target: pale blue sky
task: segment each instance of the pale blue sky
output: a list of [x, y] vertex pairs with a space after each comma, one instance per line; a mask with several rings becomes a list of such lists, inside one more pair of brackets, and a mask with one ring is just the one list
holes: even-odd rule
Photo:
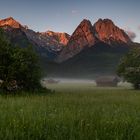
[[140, 1], [136, 0], [5, 0], [1, 2], [0, 7], [0, 19], [2, 19], [11, 16], [22, 23], [23, 24], [27, 25], [32, 29], [36, 31], [44, 31], [51, 30], [59, 32], [66, 32], [70, 34], [74, 31], [77, 26], [81, 21], [81, 20], [85, 18], [89, 19], [93, 23], [99, 19], [100, 18], [108, 18], [112, 19], [115, 23], [117, 25], [122, 28], [136, 33], [137, 37], [136, 36], [135, 41], [140, 42]]

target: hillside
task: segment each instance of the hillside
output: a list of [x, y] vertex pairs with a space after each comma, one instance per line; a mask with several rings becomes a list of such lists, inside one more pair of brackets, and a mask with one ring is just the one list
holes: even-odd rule
[[93, 78], [99, 75], [109, 75], [116, 74], [116, 68], [121, 58], [131, 47], [135, 46], [139, 46], [139, 44], [133, 43], [129, 37], [124, 30], [120, 28], [114, 23], [109, 19], [100, 19], [96, 22], [93, 25], [89, 20], [85, 19], [79, 24], [71, 36], [66, 33], [60, 33], [51, 31], [43, 32], [36, 32], [23, 25], [11, 17], [1, 20], [0, 21], [0, 26], [5, 32], [10, 41], [15, 44], [22, 47], [26, 47], [31, 44], [40, 57], [41, 63], [44, 70], [45, 75], [51, 76], [64, 77], [74, 77]]

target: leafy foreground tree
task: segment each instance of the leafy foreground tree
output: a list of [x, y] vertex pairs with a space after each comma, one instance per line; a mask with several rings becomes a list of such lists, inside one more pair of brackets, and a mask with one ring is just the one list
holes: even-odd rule
[[118, 67], [118, 71], [117, 71], [119, 76], [123, 77], [124, 79], [125, 80], [133, 84], [134, 88], [136, 89], [140, 89], [140, 48], [138, 47], [136, 47], [132, 49], [127, 55], [123, 57]]
[[14, 90], [33, 90], [41, 88], [40, 82], [41, 74], [40, 68], [38, 60], [39, 60], [36, 54], [31, 47], [23, 48], [12, 46], [6, 39], [3, 35], [2, 31], [0, 31], [0, 88], [3, 90], [9, 91]]

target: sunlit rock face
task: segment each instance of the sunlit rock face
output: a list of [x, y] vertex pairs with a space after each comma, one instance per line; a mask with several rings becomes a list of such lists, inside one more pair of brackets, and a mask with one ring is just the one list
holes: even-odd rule
[[24, 31], [26, 34], [29, 40], [35, 43], [37, 46], [45, 48], [49, 50], [50, 51], [58, 52], [61, 51], [62, 47], [63, 49], [63, 44], [62, 44], [58, 41], [54, 39], [48, 35], [46, 35], [42, 33], [38, 32], [34, 32], [33, 30], [28, 29], [24, 29]]
[[19, 38], [19, 34], [21, 39], [23, 34], [24, 35], [23, 37], [24, 39], [26, 35], [27, 40], [33, 44], [34, 45], [40, 47], [37, 49], [40, 49], [41, 46], [44, 49], [48, 50], [48, 51], [57, 53], [57, 52], [61, 51], [64, 46], [66, 46], [67, 43], [70, 37], [68, 34], [64, 33], [47, 32], [42, 33], [38, 32], [36, 32], [28, 28], [28, 27], [21, 24], [13, 18], [11, 17], [8, 18], [0, 20], [0, 27], [4, 29], [8, 36], [12, 38], [12, 40], [17, 40]]
[[55, 41], [60, 43], [65, 46], [65, 44], [66, 46], [70, 38], [70, 35], [66, 33], [55, 32], [51, 31], [48, 31], [41, 34], [46, 35], [50, 37], [55, 40]]
[[53, 61], [60, 63], [72, 58], [84, 50], [88, 49], [93, 48], [96, 46], [98, 46], [98, 48], [102, 48], [102, 45], [95, 45], [104, 43], [108, 46], [113, 47], [127, 46], [127, 44], [132, 43], [132, 42], [126, 33], [121, 29], [114, 24], [111, 20], [107, 19], [99, 19], [93, 26], [89, 20], [85, 19], [81, 22], [71, 36], [66, 33], [62, 33], [50, 31], [44, 32], [36, 32], [21, 24], [13, 18], [9, 16], [9, 18], [1, 20], [0, 21], [0, 28], [3, 28], [12, 42], [16, 42], [20, 46], [26, 46], [31, 43], [36, 49], [39, 53], [40, 55], [47, 56], [49, 56], [51, 60], [53, 57]]
[[88, 20], [84, 19], [78, 26], [71, 36], [66, 33], [60, 33], [51, 31], [43, 32], [36, 32], [21, 24], [17, 21], [10, 17], [6, 19], [0, 21], [0, 28], [3, 28], [7, 35], [10, 39], [12, 43], [19, 44], [20, 47], [27, 47], [31, 43], [34, 48], [39, 55], [40, 56], [42, 65], [49, 75], [61, 77], [62, 76], [67, 77], [65, 76], [79, 77], [83, 76], [85, 78], [102, 74], [116, 74], [116, 67], [119, 63], [120, 59], [129, 49], [133, 45], [128, 43], [132, 43], [127, 34], [121, 29], [114, 24], [111, 20], [107, 19], [99, 19], [94, 25]]
[[127, 44], [131, 43], [131, 41], [128, 35], [121, 29], [114, 24], [111, 20], [107, 19], [99, 19], [93, 26], [89, 20], [84, 19], [76, 29], [72, 35], [68, 43], [66, 48], [64, 48], [58, 57], [56, 61], [58, 62], [62, 62], [67, 60], [67, 59], [71, 58], [82, 51], [82, 50], [87, 48], [94, 47], [95, 44], [96, 46], [96, 43], [102, 42], [114, 47], [121, 46], [127, 46]]
[[124, 43], [130, 43], [131, 41], [127, 34], [123, 31], [125, 30], [123, 30], [118, 27], [109, 19], [99, 19], [93, 26], [94, 33], [98, 38], [99, 40], [109, 44], [111, 44], [112, 41], [116, 41]]
[[1, 20], [0, 21], [0, 26], [9, 26], [15, 28], [21, 28], [22, 27], [20, 23], [15, 20], [11, 17]]
[[72, 57], [77, 54], [82, 50], [85, 48], [93, 46], [96, 43], [97, 39], [95, 36], [94, 37], [92, 25], [90, 21], [85, 19], [79, 24], [79, 25], [74, 32], [70, 38], [70, 39], [67, 45], [62, 51], [60, 55], [57, 60], [59, 62], [66, 60]]
[[68, 47], [73, 48], [71, 49], [75, 48], [73, 49], [77, 48], [81, 48], [82, 49], [84, 47], [91, 47], [93, 44], [94, 46], [94, 44], [96, 40], [95, 36], [94, 36], [91, 22], [88, 20], [84, 19], [79, 25], [74, 32], [71, 37], [68, 43]]

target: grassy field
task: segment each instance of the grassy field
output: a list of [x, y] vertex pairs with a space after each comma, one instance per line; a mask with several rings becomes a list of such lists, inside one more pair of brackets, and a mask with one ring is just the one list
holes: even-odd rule
[[11, 96], [0, 96], [0, 140], [65, 140], [140, 140], [140, 91], [135, 91], [130, 88], [126, 87], [112, 88], [98, 88], [94, 87], [92, 83], [87, 84], [83, 83], [80, 84], [76, 83], [71, 84], [67, 83], [65, 84], [60, 83], [58, 84], [51, 84], [47, 86], [57, 92], [49, 94], [33, 95]]

